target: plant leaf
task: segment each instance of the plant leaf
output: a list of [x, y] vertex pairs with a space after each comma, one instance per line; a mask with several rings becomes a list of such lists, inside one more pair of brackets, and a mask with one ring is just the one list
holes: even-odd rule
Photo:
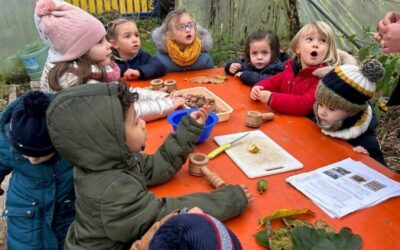
[[365, 60], [370, 53], [370, 47], [362, 47], [359, 51], [359, 57], [360, 61], [361, 61]]
[[323, 230], [316, 229], [307, 227], [296, 227], [293, 231], [292, 236], [293, 250], [352, 250], [358, 250], [361, 245], [361, 238], [357, 235], [353, 235], [351, 231], [347, 228], [342, 228], [339, 233], [327, 233]]
[[275, 219], [282, 218], [290, 216], [298, 215], [303, 214], [307, 214], [314, 215], [314, 212], [306, 208], [302, 209], [280, 209], [263, 218], [260, 219], [260, 227], [266, 223], [267, 222]]
[[255, 236], [256, 242], [264, 247], [269, 248], [269, 244], [267, 236], [267, 230], [263, 230], [258, 232], [253, 236]]

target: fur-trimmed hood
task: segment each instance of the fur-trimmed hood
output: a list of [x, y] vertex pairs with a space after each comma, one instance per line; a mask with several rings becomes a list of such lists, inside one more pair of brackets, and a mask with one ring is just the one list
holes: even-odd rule
[[[166, 28], [165, 24], [164, 24], [152, 31], [152, 38], [158, 50], [164, 53], [167, 53], [167, 48], [165, 38], [166, 32]], [[196, 24], [197, 33], [198, 33], [201, 40], [201, 52], [205, 52], [209, 51], [212, 47], [212, 39], [211, 35], [208, 31], [208, 30], [204, 28], [200, 25]]]

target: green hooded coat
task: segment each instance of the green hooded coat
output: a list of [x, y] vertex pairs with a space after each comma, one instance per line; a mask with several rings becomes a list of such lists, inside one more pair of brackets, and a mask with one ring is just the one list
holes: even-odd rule
[[121, 104], [118, 98], [118, 85], [110, 84], [92, 84], [79, 86], [65, 90], [59, 93], [52, 102], [47, 112], [47, 122], [50, 135], [55, 147], [60, 154], [74, 165], [74, 176], [76, 196], [76, 218], [70, 227], [65, 242], [65, 249], [124, 249], [129, 248], [131, 243], [141, 237], [151, 226], [155, 222], [176, 209], [198, 206], [205, 212], [221, 220], [225, 220], [240, 214], [248, 205], [244, 191], [238, 186], [227, 186], [216, 190], [210, 193], [196, 193], [176, 198], [168, 197], [158, 198], [146, 187], [163, 183], [167, 181], [177, 173], [185, 162], [202, 130], [202, 126], [198, 124], [189, 116], [183, 119], [176, 132], [170, 134], [154, 155], [149, 155], [142, 153], [130, 154], [125, 143], [124, 124]]

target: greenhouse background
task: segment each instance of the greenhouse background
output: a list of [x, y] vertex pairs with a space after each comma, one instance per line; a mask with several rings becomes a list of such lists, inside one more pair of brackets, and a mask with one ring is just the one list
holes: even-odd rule
[[[355, 1], [343, 0], [268, 0], [201, 0], [197, 1], [187, 0], [176, 0], [176, 6], [184, 7], [193, 13], [198, 22], [212, 30], [214, 35], [223, 35], [238, 41], [257, 28], [265, 28], [275, 30], [283, 41], [289, 41], [291, 37], [290, 30], [295, 22], [293, 16], [298, 16], [298, 21], [300, 26], [312, 20], [323, 20], [331, 24], [335, 31], [340, 47], [350, 51], [355, 49], [354, 45], [348, 42], [342, 37], [355, 35], [361, 38], [363, 34], [363, 27], [375, 27], [377, 22], [388, 10], [400, 10], [400, 1], [380, 0], [359, 0]], [[0, 41], [1, 45], [0, 52], [1, 57], [13, 55], [26, 45], [39, 40], [33, 21], [33, 13], [36, 0], [1, 0], [0, 5]], [[127, 0], [68, 0], [74, 4], [83, 8], [87, 8], [90, 12], [94, 13], [116, 8], [123, 14], [132, 15], [139, 11], [143, 14], [156, 12], [157, 1]]]

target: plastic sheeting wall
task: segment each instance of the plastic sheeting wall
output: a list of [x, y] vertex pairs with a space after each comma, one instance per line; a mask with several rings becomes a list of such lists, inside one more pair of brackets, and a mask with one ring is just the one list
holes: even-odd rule
[[[400, 11], [400, 0], [299, 0], [295, 1], [287, 0], [202, 0], [195, 1], [189, 0], [176, 0], [176, 6], [183, 7], [191, 12], [199, 23], [209, 28], [213, 31], [214, 36], [220, 34], [229, 36], [238, 41], [246, 36], [250, 33], [258, 28], [272, 29], [277, 32], [278, 36], [284, 41], [290, 41], [291, 37], [289, 34], [290, 20], [289, 15], [289, 2], [296, 2], [300, 22], [301, 26], [313, 20], [322, 20], [330, 24], [334, 29], [340, 47], [350, 51], [356, 48], [345, 39], [341, 39], [342, 34], [340, 30], [345, 31], [348, 35], [356, 34], [361, 37], [363, 34], [362, 27], [371, 26], [375, 27], [377, 23], [389, 10], [396, 11]], [[313, 4], [313, 3], [320, 7], [319, 11]]]
[[0, 57], [12, 55], [29, 43], [40, 41], [39, 35], [38, 35], [34, 24], [33, 15], [36, 1], [32, 0], [0, 0]]

